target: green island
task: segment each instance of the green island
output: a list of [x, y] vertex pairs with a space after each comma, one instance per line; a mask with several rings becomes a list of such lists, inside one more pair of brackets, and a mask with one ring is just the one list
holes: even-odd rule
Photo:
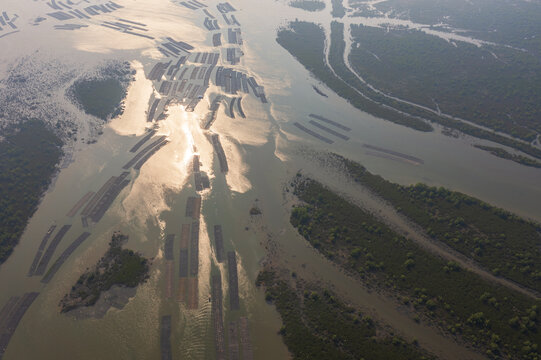
[[48, 187], [52, 178], [57, 170], [56, 165], [62, 156], [61, 141], [55, 134], [48, 130], [42, 122], [36, 121], [29, 121], [18, 126], [6, 129], [3, 134], [3, 138], [0, 142], [0, 265], [4, 262], [12, 252], [22, 235], [28, 221], [37, 209], [42, 195]]
[[489, 152], [494, 155], [498, 157], [516, 162], [523, 165], [532, 167], [541, 168], [541, 162], [535, 160], [518, 154], [514, 154], [510, 153], [504, 149], [497, 147], [488, 146], [480, 145], [475, 145], [475, 147]]
[[[343, 24], [335, 21], [331, 25], [331, 39], [328, 65], [325, 60], [325, 34], [321, 27], [312, 23], [296, 21], [290, 23], [288, 27], [278, 31], [277, 42], [289, 52], [310, 72], [340, 96], [347, 100], [355, 107], [372, 115], [421, 131], [433, 131], [432, 126], [426, 121], [432, 121], [441, 125], [475, 137], [489, 140], [521, 151], [531, 156], [541, 159], [541, 150], [528, 144], [527, 142], [501, 135], [466, 123], [441, 116], [428, 110], [389, 98], [372, 90], [350, 71], [344, 62], [343, 56], [345, 47]], [[532, 136], [529, 131], [527, 137]]]
[[491, 129], [528, 141], [533, 141], [541, 131], [541, 125], [538, 120], [541, 113], [541, 61], [530, 53], [504, 47], [485, 45], [481, 47], [463, 42], [451, 43], [445, 40], [418, 30], [400, 29], [390, 30], [364, 26], [352, 25], [351, 30], [352, 41], [359, 46], [353, 46], [349, 58], [352, 68], [368, 82], [380, 90], [398, 97], [436, 110], [436, 103], [443, 113], [466, 119]]
[[128, 249], [123, 249], [122, 246], [128, 237], [119, 233], [114, 233], [110, 242], [108, 251], [105, 254], [98, 262], [94, 268], [82, 274], [75, 284], [71, 289], [70, 293], [65, 295], [60, 302], [61, 312], [64, 313], [83, 306], [91, 306], [95, 304], [102, 293], [108, 290], [114, 285], [134, 288], [148, 279], [149, 267], [149, 261], [138, 253]]
[[[355, 276], [366, 285], [400, 298], [403, 303], [419, 314], [417, 321], [425, 319], [446, 332], [467, 342], [492, 358], [506, 357], [528, 359], [540, 359], [538, 345], [541, 341], [541, 335], [538, 330], [541, 314], [539, 301], [498, 284], [487, 281], [454, 262], [449, 262], [425, 250], [412, 241], [398, 234], [373, 215], [346, 200], [316, 181], [299, 175], [292, 182], [293, 192], [302, 203], [293, 208], [290, 219], [292, 224], [309, 243], [326, 257]], [[511, 226], [524, 227], [523, 233], [528, 234], [531, 226], [519, 219], [512, 218], [509, 214], [501, 212]], [[470, 203], [470, 198], [462, 198], [455, 195], [453, 199], [458, 205]], [[412, 189], [426, 194], [427, 186]], [[520, 270], [522, 264], [512, 263], [518, 268], [516, 272], [526, 277]], [[454, 218], [453, 224], [444, 226], [455, 230]], [[509, 270], [505, 265], [501, 271]], [[448, 200], [451, 192], [446, 191]], [[502, 237], [497, 241], [506, 241]]]
[[126, 95], [128, 83], [131, 81], [133, 73], [128, 63], [114, 63], [100, 70], [97, 75], [79, 79], [68, 89], [67, 93], [68, 97], [82, 108], [87, 114], [95, 116], [103, 120], [115, 117], [123, 113], [124, 107], [123, 101]]
[[[342, 79], [345, 79], [346, 83], [366, 95], [368, 94], [371, 99], [379, 103], [415, 117], [429, 120], [449, 128], [455, 129], [467, 134], [478, 138], [485, 139], [514, 148], [534, 157], [541, 159], [541, 150], [523, 141], [528, 141], [533, 140], [531, 131], [527, 131], [527, 135], [522, 141], [505, 136], [500, 135], [492, 131], [486, 130], [469, 124], [465, 122], [453, 120], [443, 116], [439, 116], [432, 112], [418, 107], [394, 100], [377, 93], [360, 81], [354, 73], [350, 71], [344, 63], [343, 56], [345, 50], [344, 31], [344, 24], [335, 21], [331, 25], [331, 41], [329, 59], [330, 65]], [[409, 126], [405, 122], [403, 125]]]
[[320, 11], [325, 9], [325, 3], [321, 1], [315, 0], [294, 0], [296, 1], [291, 1], [289, 4], [291, 7], [298, 8], [308, 11], [314, 12], [316, 11]]
[[281, 29], [278, 33], [277, 38], [277, 42], [295, 57], [306, 69], [323, 82], [340, 96], [347, 100], [355, 107], [375, 116], [422, 131], [432, 131], [433, 129], [429, 124], [422, 120], [405, 115], [379, 105], [358, 93], [357, 91], [335, 75], [329, 66], [325, 63], [325, 35], [323, 29], [319, 26], [315, 24], [306, 22], [297, 21], [289, 24], [289, 29]]
[[388, 333], [374, 322], [370, 316], [365, 316], [360, 312], [342, 302], [335, 294], [315, 284], [306, 282], [293, 277], [289, 278], [272, 269], [259, 272], [256, 285], [265, 287], [266, 293], [266, 299], [274, 304], [282, 319], [283, 325], [280, 331], [285, 343], [295, 359], [369, 359], [380, 360], [393, 359], [397, 360], [408, 359], [431, 359], [432, 357], [425, 353], [413, 343], [409, 343], [394, 334]]
[[330, 155], [344, 166], [348, 174], [356, 181], [365, 186], [390, 203], [409, 219], [423, 228], [429, 236], [444, 243], [455, 250], [472, 259], [494, 274], [510, 279], [524, 286], [541, 292], [541, 252], [539, 245], [541, 238], [541, 225], [523, 219], [504, 210], [490, 205], [480, 200], [461, 193], [420, 184], [409, 186], [402, 186], [388, 181], [379, 176], [372, 174], [359, 164], [334, 154]]

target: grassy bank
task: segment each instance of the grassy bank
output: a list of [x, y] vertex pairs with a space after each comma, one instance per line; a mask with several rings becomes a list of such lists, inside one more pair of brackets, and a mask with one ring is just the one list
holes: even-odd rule
[[21, 125], [19, 129], [13, 128], [9, 129], [3, 134], [4, 139], [0, 141], [0, 264], [4, 262], [12, 252], [22, 235], [28, 221], [36, 210], [42, 195], [48, 187], [51, 179], [56, 170], [56, 166], [62, 156], [61, 141], [40, 122], [36, 121], [31, 121]]
[[[343, 36], [343, 23], [333, 22], [331, 26], [331, 39], [329, 55], [329, 62], [338, 76], [337, 77], [325, 62], [325, 34], [321, 27], [312, 23], [297, 21], [289, 23], [289, 29], [282, 29], [278, 31], [277, 42], [294, 56], [311, 73], [339, 95], [351, 103], [354, 107], [380, 118], [421, 131], [431, 131], [433, 126], [421, 119], [425, 119], [474, 137], [485, 139], [519, 150], [531, 156], [541, 159], [541, 150], [518, 140], [497, 134], [469, 124], [440, 116], [424, 109], [388, 98], [375, 92], [359, 80], [346, 66], [343, 59], [345, 44]], [[523, 134], [524, 139], [529, 139], [532, 135], [531, 131]], [[513, 135], [521, 136], [522, 132]]]
[[355, 107], [368, 113], [411, 128], [422, 131], [431, 131], [432, 127], [424, 121], [397, 112], [380, 106], [374, 102], [364, 97], [335, 75], [325, 62], [325, 36], [322, 28], [316, 24], [298, 21], [290, 23], [290, 29], [283, 29], [278, 32], [277, 38], [277, 42], [294, 56], [303, 66], [340, 96], [347, 100]]
[[377, 175], [372, 174], [359, 164], [336, 155], [332, 156], [343, 164], [352, 178], [366, 186], [390, 203], [408, 218], [422, 227], [433, 238], [444, 243], [480, 264], [488, 270], [494, 273], [541, 292], [541, 252], [539, 248], [541, 228], [539, 224], [530, 222], [499, 208], [494, 207], [479, 200], [461, 193], [419, 184], [412, 186], [402, 186], [390, 182]]
[[384, 360], [427, 359], [431, 357], [424, 353], [413, 344], [409, 344], [399, 337], [385, 332], [377, 328], [373, 320], [368, 316], [364, 316], [359, 312], [340, 301], [333, 293], [314, 284], [310, 284], [293, 278], [288, 279], [279, 276], [275, 271], [267, 270], [261, 272], [258, 277], [257, 285], [266, 287], [266, 299], [274, 304], [282, 319], [283, 325], [280, 332], [294, 359], [359, 359]]
[[532, 167], [541, 168], [541, 162], [535, 160], [521, 155], [512, 154], [504, 149], [497, 147], [479, 145], [475, 145], [475, 147], [489, 152], [494, 155], [498, 157], [516, 162], [523, 165]]
[[64, 296], [60, 303], [61, 307], [61, 312], [66, 312], [84, 306], [90, 306], [94, 305], [102, 293], [108, 290], [114, 285], [118, 285], [128, 287], [135, 287], [146, 280], [148, 277], [149, 267], [148, 260], [132, 250], [124, 249], [122, 247], [123, 242], [127, 240], [127, 236], [117, 233], [112, 236], [109, 248], [105, 255], [100, 259], [95, 268], [82, 274], [75, 285], [71, 289], [70, 293]]
[[133, 71], [128, 63], [113, 62], [100, 69], [97, 74], [80, 78], [68, 89], [67, 95], [75, 103], [80, 106], [82, 110], [88, 114], [95, 116], [103, 120], [114, 118], [122, 113], [124, 109], [124, 101], [127, 91], [127, 86], [132, 79]]
[[420, 248], [413, 242], [399, 235], [372, 215], [342, 198], [315, 181], [298, 177], [294, 185], [294, 193], [304, 203], [292, 210], [291, 222], [308, 242], [325, 256], [372, 286], [395, 292], [408, 304], [430, 318], [435, 323], [453, 334], [459, 335], [473, 345], [478, 346], [492, 356], [506, 356], [538, 359], [537, 348], [529, 345], [541, 342], [541, 336], [536, 329], [541, 319], [538, 302], [504, 287], [485, 281], [454, 263], [445, 261]]

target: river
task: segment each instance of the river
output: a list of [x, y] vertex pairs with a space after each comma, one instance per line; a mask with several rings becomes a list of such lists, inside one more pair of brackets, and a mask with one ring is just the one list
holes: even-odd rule
[[[146, 76], [162, 55], [155, 49], [158, 41], [168, 36], [191, 43], [199, 51], [213, 51], [212, 38], [203, 26], [204, 14], [167, 0], [118, 0], [123, 8], [103, 19], [123, 18], [145, 23], [155, 40], [132, 36], [100, 26], [96, 16], [87, 22], [90, 27], [72, 31], [53, 30], [51, 26], [59, 23], [51, 18], [37, 28], [29, 24], [31, 19], [52, 11], [42, 2], [23, 5], [11, 0], [5, 3], [27, 23], [21, 22], [21, 32], [0, 39], [7, 51], [0, 56], [4, 64], [34, 53], [35, 49], [89, 69], [104, 59], [128, 60], [136, 70], [135, 81], [130, 85], [124, 114], [108, 123], [94, 145], [76, 144], [71, 164], [61, 170], [29, 223], [22, 238], [11, 257], [0, 268], [0, 307], [11, 297], [32, 291], [41, 293], [24, 316], [10, 342], [3, 359], [160, 359], [160, 316], [172, 315], [172, 358], [193, 359], [215, 359], [210, 297], [210, 275], [221, 273], [224, 296], [224, 326], [247, 316], [249, 336], [255, 359], [287, 359], [288, 351], [277, 332], [281, 325], [278, 313], [264, 301], [264, 293], [253, 285], [267, 255], [305, 277], [326, 282], [346, 298], [444, 358], [460, 353], [462, 359], [478, 357], [425, 325], [417, 324], [395, 303], [363, 288], [309, 248], [288, 222], [289, 198], [283, 189], [299, 169], [333, 187], [348, 187], [347, 182], [309, 160], [311, 151], [333, 151], [362, 163], [372, 172], [402, 184], [421, 182], [461, 191], [524, 216], [541, 221], [541, 171], [504, 160], [473, 147], [470, 137], [453, 138], [443, 135], [440, 128], [424, 134], [360, 112], [317, 81], [275, 41], [276, 29], [297, 18], [320, 23], [328, 32], [330, 24], [330, 0], [324, 13], [308, 13], [274, 0], [231, 0], [243, 35], [241, 63], [233, 67], [255, 77], [264, 88], [269, 104], [265, 104], [252, 94], [243, 96], [242, 105], [247, 118], [228, 118], [222, 105], [211, 131], [219, 135], [230, 167], [227, 174], [222, 173], [210, 142], [198, 120], [206, 115], [211, 96], [224, 92], [212, 84], [193, 113], [186, 112], [182, 105], [170, 105], [167, 118], [156, 123], [157, 135], [165, 135], [170, 142], [147, 161], [140, 171], [130, 170], [128, 186], [124, 188], [100, 222], [84, 229], [79, 217], [66, 217], [69, 210], [88, 190], [96, 191], [112, 176], [120, 175], [123, 165], [134, 156], [129, 150], [145, 132], [149, 95], [157, 93]], [[130, 236], [126, 246], [152, 258], [151, 277], [122, 310], [112, 308], [103, 319], [78, 320], [60, 313], [58, 303], [86, 268], [93, 266], [106, 250], [113, 231], [119, 230]], [[198, 277], [198, 309], [188, 309], [185, 303], [166, 297], [166, 262], [163, 251], [165, 235], [176, 234], [174, 270], [174, 295], [177, 291], [178, 245], [182, 225], [193, 221], [185, 216], [186, 200], [196, 195], [191, 172], [193, 154], [200, 155], [201, 169], [211, 176], [211, 189], [201, 192], [202, 201]], [[38, 277], [26, 276], [42, 237], [52, 224], [72, 226], [54, 254], [53, 261], [81, 232], [88, 230], [92, 235], [73, 253], [48, 285], [41, 284]], [[213, 244], [213, 225], [222, 225], [225, 250], [237, 253], [240, 310], [229, 309], [227, 262], [218, 264]], [[330, 146], [295, 128], [295, 122], [309, 126], [309, 113], [319, 114], [351, 128], [348, 142], [338, 139]], [[423, 159], [421, 165], [368, 151], [365, 143]], [[216, 8], [217, 0], [207, 0], [208, 10], [218, 18], [223, 29], [227, 28]], [[262, 215], [250, 216], [252, 206], [260, 207]], [[327, 99], [315, 93], [312, 84], [328, 95]], [[219, 64], [224, 64], [225, 50]]]

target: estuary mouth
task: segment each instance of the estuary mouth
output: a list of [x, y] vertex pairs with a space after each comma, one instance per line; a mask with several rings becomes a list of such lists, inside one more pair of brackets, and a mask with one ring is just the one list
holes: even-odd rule
[[540, 96], [541, 72], [537, 42], [541, 5], [529, 2], [450, 1], [276, 0], [106, 0], [21, 2], [5, 0], [0, 9], [0, 209], [0, 359], [299, 359], [422, 359], [537, 358], [539, 333], [541, 200]]

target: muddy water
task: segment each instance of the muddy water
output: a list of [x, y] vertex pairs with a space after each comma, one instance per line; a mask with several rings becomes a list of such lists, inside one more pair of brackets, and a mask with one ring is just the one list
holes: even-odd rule
[[[74, 155], [73, 163], [61, 172], [30, 222], [19, 245], [8, 261], [0, 267], [0, 307], [12, 296], [39, 290], [40, 295], [23, 318], [6, 352], [5, 359], [61, 359], [70, 357], [82, 359], [160, 359], [159, 318], [167, 313], [173, 317], [172, 342], [174, 358], [214, 359], [214, 342], [209, 303], [211, 275], [221, 272], [224, 297], [224, 326], [242, 316], [248, 316], [251, 340], [255, 359], [281, 359], [289, 356], [277, 332], [281, 325], [277, 313], [265, 303], [263, 293], [254, 287], [254, 281], [266, 255], [305, 277], [327, 283], [351, 301], [444, 358], [454, 353], [467, 360], [476, 356], [424, 325], [416, 324], [406, 312], [394, 303], [368, 291], [342, 273], [306, 245], [288, 223], [289, 200], [284, 194], [284, 187], [300, 168], [328, 184], [341, 187], [340, 181], [305, 158], [306, 147], [320, 151], [334, 151], [361, 162], [370, 170], [400, 183], [426, 182], [462, 191], [532, 218], [541, 219], [541, 212], [536, 199], [541, 198], [540, 171], [499, 159], [469, 146], [472, 140], [447, 138], [438, 132], [423, 134], [370, 116], [354, 109], [322, 85], [318, 85], [329, 97], [319, 97], [311, 87], [318, 83], [275, 42], [276, 29], [295, 17], [320, 22], [327, 30], [331, 19], [329, 13], [311, 14], [288, 8], [281, 2], [231, 0], [242, 28], [244, 54], [238, 67], [254, 76], [264, 88], [270, 103], [264, 106], [254, 96], [245, 96], [242, 103], [248, 119], [229, 119], [222, 106], [212, 130], [219, 134], [229, 163], [229, 173], [222, 174], [206, 134], [198, 127], [199, 119], [205, 115], [209, 94], [220, 90], [212, 86], [194, 113], [188, 113], [180, 106], [170, 106], [167, 119], [157, 123], [157, 135], [167, 135], [169, 142], [138, 171], [131, 170], [129, 183], [100, 222], [90, 227], [91, 235], [68, 260], [47, 286], [26, 275], [40, 241], [50, 225], [73, 225], [55, 253], [54, 260], [83, 229], [79, 217], [67, 218], [66, 213], [89, 190], [97, 191], [110, 176], [119, 175], [122, 167], [133, 156], [128, 151], [145, 131], [149, 96], [156, 91], [144, 75], [160, 56], [154, 42], [111, 31], [94, 24], [89, 29], [72, 32], [43, 31], [41, 41], [55, 43], [58, 36], [74, 54], [74, 61], [112, 57], [131, 61], [137, 73], [128, 94], [125, 113], [107, 126], [96, 144], [86, 146]], [[131, 236], [127, 246], [153, 259], [150, 280], [138, 288], [136, 296], [121, 310], [111, 309], [103, 319], [78, 320], [59, 314], [57, 303], [85, 269], [93, 265], [106, 251], [111, 234], [117, 229]], [[188, 310], [183, 303], [165, 297], [165, 261], [163, 257], [163, 237], [173, 232], [179, 239], [181, 225], [192, 221], [184, 216], [187, 197], [196, 195], [189, 170], [195, 150], [201, 156], [202, 169], [211, 177], [211, 189], [202, 193], [203, 198], [199, 252], [198, 310]], [[156, 37], [169, 36], [192, 43], [200, 52], [210, 49], [211, 39], [202, 26], [204, 16], [165, 0], [126, 1], [117, 16], [146, 23]], [[323, 145], [292, 126], [293, 122], [307, 123], [309, 113], [321, 114], [352, 128], [349, 142], [337, 141], [332, 145]], [[236, 251], [238, 267], [241, 311], [229, 311], [227, 267], [216, 262], [212, 231], [216, 224], [222, 225], [225, 251]], [[417, 166], [394, 159], [386, 159], [365, 153], [362, 144], [370, 144], [409, 154], [424, 160], [424, 165]], [[33, 46], [39, 47], [40, 34], [28, 27], [17, 36], [31, 38]], [[248, 210], [256, 204], [263, 211], [261, 216], [251, 217]], [[178, 270], [178, 244], [175, 248], [174, 275]], [[218, 16], [214, 1], [209, 1], [209, 11]]]

